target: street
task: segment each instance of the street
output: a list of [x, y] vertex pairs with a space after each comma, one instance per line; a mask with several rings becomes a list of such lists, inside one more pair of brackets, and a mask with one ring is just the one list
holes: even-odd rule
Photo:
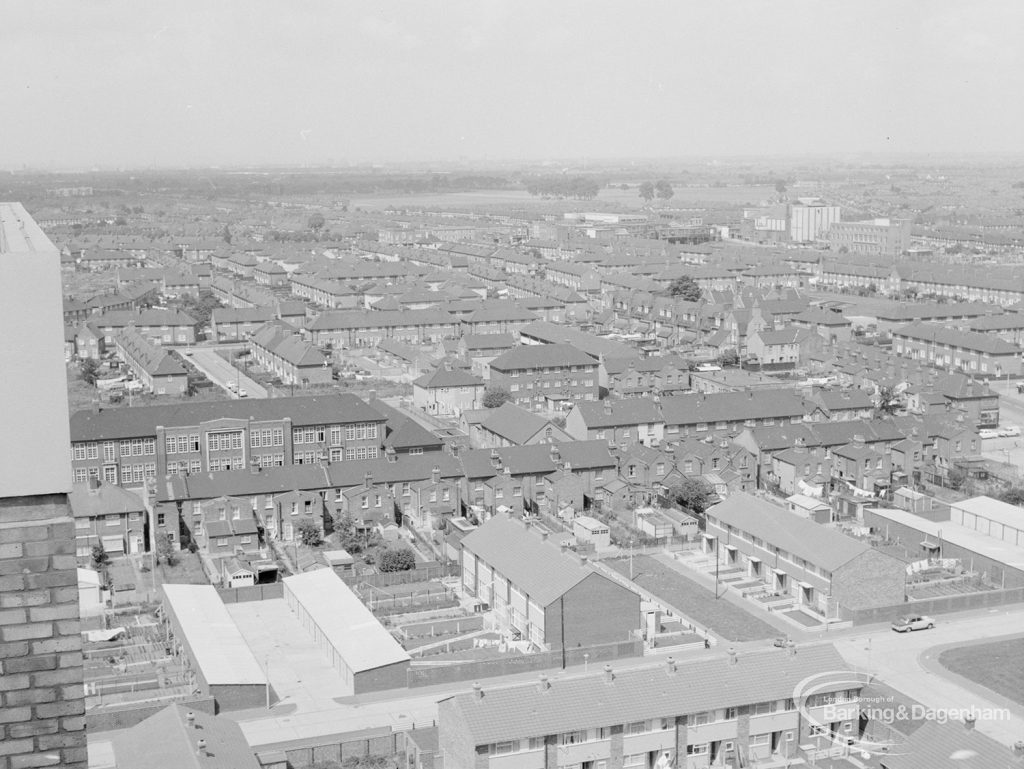
[[236, 384], [240, 390], [244, 390], [249, 398], [264, 398], [268, 396], [265, 388], [245, 375], [239, 368], [233, 366], [218, 354], [216, 349], [208, 347], [193, 347], [182, 351], [182, 355], [206, 375], [213, 382], [229, 393], [228, 384]]

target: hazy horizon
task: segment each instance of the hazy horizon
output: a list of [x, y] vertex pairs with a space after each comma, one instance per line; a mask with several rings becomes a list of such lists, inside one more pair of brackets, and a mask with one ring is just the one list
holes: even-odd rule
[[347, 2], [149, 2], [56, 0], [42, 4], [7, 5], [0, 37], [0, 96], [8, 114], [0, 150], [0, 168], [161, 168], [442, 163], [497, 164], [550, 160], [689, 160], [844, 156], [1015, 156], [1024, 153], [1020, 129], [1024, 105], [1012, 95], [1024, 90], [1024, 56], [1016, 39], [1024, 25], [1024, 3], [815, 2], [808, 0], [618, 4], [574, 1], [547, 5], [529, 0], [456, 0], [439, 4], [403, 1], [370, 8]]

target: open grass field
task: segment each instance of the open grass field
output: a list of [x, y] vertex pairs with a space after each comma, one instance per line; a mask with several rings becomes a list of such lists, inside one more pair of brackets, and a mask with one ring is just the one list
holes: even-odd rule
[[[634, 582], [665, 602], [683, 612], [696, 623], [727, 639], [738, 642], [773, 638], [779, 635], [778, 630], [723, 598], [716, 599], [714, 593], [695, 581], [661, 563], [650, 556], [638, 556], [633, 558]], [[628, 559], [604, 561], [607, 565], [626, 576], [630, 573]]]
[[939, 656], [939, 663], [948, 670], [995, 692], [1019, 704], [1024, 705], [1024, 637], [978, 645], [974, 645], [945, 650]]

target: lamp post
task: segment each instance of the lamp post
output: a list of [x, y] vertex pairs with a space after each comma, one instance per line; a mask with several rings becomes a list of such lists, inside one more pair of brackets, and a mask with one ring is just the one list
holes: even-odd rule
[[633, 563], [633, 540], [631, 537], [629, 544], [630, 549], [629, 552], [629, 563], [630, 575], [630, 579], [632, 582], [634, 578]]

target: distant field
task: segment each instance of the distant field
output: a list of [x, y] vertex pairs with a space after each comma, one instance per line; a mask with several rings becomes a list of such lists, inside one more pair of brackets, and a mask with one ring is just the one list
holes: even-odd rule
[[1024, 705], [1024, 637], [978, 645], [973, 645], [950, 649], [939, 654], [939, 663], [952, 672], [989, 689], [1019, 704]]
[[[602, 189], [595, 201], [547, 200], [531, 196], [523, 190], [486, 190], [445, 194], [430, 193], [402, 195], [358, 196], [350, 200], [350, 208], [376, 209], [417, 207], [440, 208], [492, 208], [513, 206], [564, 211], [583, 210], [594, 207], [604, 208], [608, 207], [640, 209], [643, 204], [636, 188], [624, 189]], [[701, 187], [697, 188], [676, 187], [674, 196], [667, 204], [674, 207], [704, 203], [727, 204], [755, 204], [775, 193], [770, 186], [736, 186], [724, 188]]]

